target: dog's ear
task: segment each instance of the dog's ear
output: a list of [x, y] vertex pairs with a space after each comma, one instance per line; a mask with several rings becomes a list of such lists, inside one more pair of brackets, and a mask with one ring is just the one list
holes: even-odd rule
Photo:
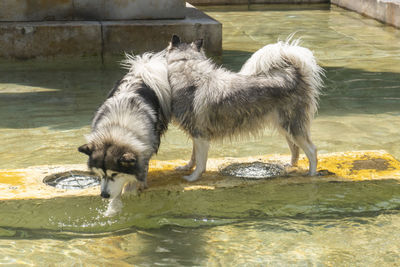
[[126, 152], [120, 157], [119, 161], [118, 161], [121, 166], [126, 167], [133, 167], [136, 163], [136, 157], [134, 153], [130, 152]]
[[198, 51], [200, 51], [203, 45], [203, 39], [199, 39], [193, 42], [193, 43], [195, 47]]
[[171, 41], [171, 46], [174, 47], [178, 46], [181, 42], [180, 38], [178, 37], [180, 36], [174, 35], [173, 34]]
[[92, 145], [90, 144], [85, 144], [81, 146], [78, 149], [78, 151], [85, 154], [89, 156], [92, 154], [93, 150], [94, 150]]

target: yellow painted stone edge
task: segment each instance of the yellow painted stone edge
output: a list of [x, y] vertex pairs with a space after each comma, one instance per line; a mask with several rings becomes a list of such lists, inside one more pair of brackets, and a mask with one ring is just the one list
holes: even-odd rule
[[[284, 181], [289, 183], [313, 181], [321, 179], [344, 181], [356, 181], [386, 179], [396, 179], [400, 181], [400, 162], [387, 152], [380, 150], [376, 151], [358, 151], [323, 154], [319, 155], [318, 168], [325, 176], [307, 177], [308, 161], [303, 155], [300, 159], [299, 166], [295, 168], [288, 168], [285, 177], [291, 176]], [[210, 190], [227, 187], [244, 186], [249, 183], [268, 182], [267, 180], [248, 180], [223, 176], [218, 173], [220, 169], [230, 164], [240, 162], [244, 163], [257, 161], [273, 163], [287, 164], [290, 160], [290, 155], [266, 155], [257, 157], [235, 158], [225, 158], [209, 159], [206, 173], [198, 181], [190, 183], [180, 178], [189, 172], [174, 171], [175, 167], [186, 164], [185, 160], [173, 160], [169, 161], [151, 160], [148, 181], [149, 187], [146, 191], [162, 190], [177, 191]], [[0, 170], [0, 200], [37, 199], [47, 199], [59, 197], [74, 197], [99, 195], [99, 187], [78, 190], [69, 190], [59, 189], [46, 185], [42, 182], [45, 177], [51, 174], [74, 170], [86, 170], [86, 166], [82, 164], [76, 165], [54, 166], [37, 166], [24, 169], [8, 169]]]

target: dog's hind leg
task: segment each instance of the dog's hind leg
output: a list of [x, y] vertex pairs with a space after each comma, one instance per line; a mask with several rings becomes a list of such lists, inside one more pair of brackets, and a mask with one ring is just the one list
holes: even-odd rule
[[287, 142], [291, 152], [291, 166], [293, 167], [297, 166], [298, 161], [299, 157], [299, 147], [292, 141], [291, 137], [287, 134], [286, 137]]
[[276, 125], [276, 126], [279, 132], [284, 136], [285, 136], [287, 142], [290, 150], [291, 152], [291, 165], [292, 167], [296, 167], [298, 162], [299, 156], [299, 146], [294, 143], [292, 135], [280, 125]]
[[195, 146], [194, 141], [192, 141], [193, 143], [192, 153], [191, 158], [187, 164], [183, 166], [176, 167], [175, 170], [180, 171], [188, 171], [192, 169], [195, 165]]
[[279, 127], [278, 129], [285, 134], [290, 149], [292, 153], [292, 164], [297, 163], [299, 151], [298, 152], [299, 147], [303, 150], [307, 157], [309, 161], [309, 175], [312, 176], [316, 175], [317, 161], [317, 150], [315, 145], [311, 141], [309, 131], [309, 121], [308, 116], [302, 105], [299, 105], [293, 109], [296, 112], [288, 113], [283, 109], [278, 111], [277, 116], [275, 119]]
[[297, 145], [304, 151], [309, 161], [309, 175], [312, 176], [316, 175], [317, 163], [317, 151], [316, 147], [311, 141], [308, 134], [304, 135], [306, 136], [299, 135], [297, 136], [293, 136], [293, 140], [295, 143]]
[[208, 140], [198, 138], [194, 138], [193, 140], [194, 152], [194, 159], [196, 167], [192, 174], [183, 177], [188, 181], [193, 181], [197, 180], [206, 169], [207, 159], [208, 158], [209, 142]]

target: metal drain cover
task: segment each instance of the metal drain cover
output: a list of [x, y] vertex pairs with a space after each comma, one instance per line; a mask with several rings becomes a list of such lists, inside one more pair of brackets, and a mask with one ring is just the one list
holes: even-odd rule
[[242, 178], [255, 179], [263, 179], [276, 177], [285, 174], [285, 170], [283, 166], [276, 164], [260, 162], [253, 162], [251, 163], [235, 163], [228, 166], [224, 168], [220, 171], [222, 175], [229, 176], [233, 176]]
[[70, 171], [66, 172], [53, 174], [44, 178], [43, 182], [48, 185], [60, 189], [83, 189], [100, 185], [100, 178], [96, 176], [92, 173], [83, 171]]

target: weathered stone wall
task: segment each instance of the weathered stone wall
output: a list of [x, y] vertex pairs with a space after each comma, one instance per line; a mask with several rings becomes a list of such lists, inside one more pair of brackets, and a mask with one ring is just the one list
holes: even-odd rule
[[396, 27], [400, 27], [400, 0], [331, 0], [331, 3], [359, 13], [373, 18]]
[[331, 1], [329, 0], [188, 0], [188, 2], [194, 5], [236, 5], [240, 4], [244, 5], [251, 4], [302, 4], [323, 3], [328, 3]]
[[[222, 24], [188, 4], [184, 10], [185, 19], [141, 20], [120, 20], [98, 21], [38, 21], [0, 22], [0, 59], [13, 60], [41, 59], [72, 58], [96, 58], [104, 62], [105, 57], [122, 56], [124, 52], [142, 53], [148, 51], [158, 51], [165, 48], [173, 34], [178, 34], [184, 40], [190, 41], [200, 38], [204, 38], [206, 51], [211, 55], [218, 56], [222, 54]], [[61, 2], [62, 0], [50, 0]]]
[[0, 21], [28, 21], [63, 20], [118, 20], [141, 19], [172, 19], [183, 18], [185, 14], [185, 0], [91, 0], [0, 0]]

